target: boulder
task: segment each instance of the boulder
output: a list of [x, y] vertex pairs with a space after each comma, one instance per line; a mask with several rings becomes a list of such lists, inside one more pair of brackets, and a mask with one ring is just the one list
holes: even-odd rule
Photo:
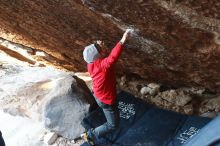
[[121, 77], [120, 80], [120, 85], [123, 86], [125, 85], [126, 81], [126, 76], [125, 75]]
[[154, 83], [150, 83], [149, 85], [148, 83], [148, 87], [152, 90], [150, 90], [149, 94], [153, 96], [157, 94], [159, 92], [160, 86], [159, 84]]
[[145, 86], [146, 87], [142, 87], [140, 91], [141, 95], [145, 95], [149, 93], [151, 89], [150, 88]]
[[81, 124], [81, 122], [85, 116], [86, 116], [89, 111], [91, 107], [95, 102], [95, 101], [90, 91], [84, 82], [80, 79], [76, 77], [73, 78], [72, 76], [68, 76], [61, 78], [57, 79], [54, 83], [54, 86], [50, 93], [47, 96], [47, 100], [44, 107], [43, 112], [43, 117], [42, 119], [46, 128], [64, 137], [69, 139], [73, 139], [79, 136], [81, 136], [79, 135], [85, 131], [85, 130]]
[[59, 136], [55, 133], [52, 132], [48, 133], [44, 136], [44, 142], [46, 145], [50, 145], [54, 144], [58, 137]]
[[155, 83], [151, 83], [146, 86], [148, 87], [145, 86], [141, 88], [140, 93], [143, 95], [149, 94], [153, 96], [157, 94], [159, 91], [160, 87], [161, 86]]
[[182, 106], [186, 105], [188, 103], [192, 100], [192, 97], [188, 94], [183, 91], [171, 90], [167, 91], [165, 91], [158, 94], [157, 96], [161, 97], [163, 99], [175, 104], [175, 105]]

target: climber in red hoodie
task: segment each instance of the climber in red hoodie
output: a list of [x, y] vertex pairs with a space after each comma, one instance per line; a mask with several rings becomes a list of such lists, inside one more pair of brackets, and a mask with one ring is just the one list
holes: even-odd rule
[[123, 45], [126, 41], [128, 36], [131, 31], [131, 29], [127, 29], [122, 38], [116, 45], [112, 50], [109, 56], [105, 57], [107, 51], [103, 48], [104, 44], [102, 41], [98, 41], [94, 44], [92, 44], [84, 48], [83, 54], [84, 60], [88, 63], [87, 65], [88, 71], [90, 74], [92, 79], [94, 96], [97, 103], [102, 109], [106, 118], [107, 122], [100, 126], [95, 128], [96, 129], [91, 129], [81, 135], [81, 137], [88, 141], [91, 145], [94, 145], [94, 139], [97, 137], [101, 137], [114, 130], [119, 126], [119, 112], [117, 107], [116, 98], [116, 78], [115, 74], [114, 65], [118, 59], [122, 51]]

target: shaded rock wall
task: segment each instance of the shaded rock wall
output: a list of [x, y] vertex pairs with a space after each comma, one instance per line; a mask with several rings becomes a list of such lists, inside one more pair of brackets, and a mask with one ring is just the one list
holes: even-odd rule
[[82, 1], [76, 0], [61, 1], [23, 0], [16, 1], [12, 0], [1, 0], [0, 5], [0, 11], [5, 13], [0, 13], [0, 37], [43, 51], [56, 58], [58, 60], [53, 64], [75, 71], [86, 71], [86, 65], [82, 57], [83, 47], [96, 39], [103, 39], [106, 43], [106, 47], [111, 48], [120, 38], [123, 31], [126, 27], [131, 27], [135, 29], [135, 33], [131, 38], [126, 47], [117, 65], [119, 74], [132, 73], [139, 75], [148, 80], [178, 86], [186, 85], [187, 86], [201, 86], [213, 91], [220, 92], [220, 69], [219, 65], [220, 59], [220, 41], [219, 37], [220, 31], [220, 2], [217, 0], [210, 1], [206, 0], [195, 1], [169, 0], [155, 0], [151, 1], [143, 0], [134, 1], [126, 0], [114, 0], [110, 1], [96, 0], [86, 0]]

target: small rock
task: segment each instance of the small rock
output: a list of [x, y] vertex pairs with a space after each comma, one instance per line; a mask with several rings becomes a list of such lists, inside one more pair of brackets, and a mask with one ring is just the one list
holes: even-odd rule
[[141, 95], [145, 95], [149, 93], [151, 89], [148, 87], [142, 87], [140, 91]]
[[190, 95], [182, 91], [170, 90], [168, 91], [161, 92], [161, 93], [157, 95], [159, 96], [163, 99], [175, 104], [179, 106], [183, 106], [190, 102], [192, 99]]
[[191, 90], [192, 93], [201, 95], [202, 94], [205, 92], [205, 88], [200, 88], [192, 87]]
[[57, 144], [59, 144], [63, 141], [63, 137], [58, 137], [56, 141]]
[[44, 138], [45, 134], [43, 132], [41, 135], [40, 133], [39, 140], [40, 141], [44, 141]]
[[159, 85], [155, 83], [152, 83], [148, 84], [147, 88], [146, 86], [141, 88], [140, 94], [141, 93], [143, 95], [149, 94], [153, 96], [155, 96], [159, 91], [160, 85]]
[[207, 112], [202, 114], [199, 116], [211, 118], [214, 118], [219, 115], [215, 112]]
[[200, 89], [196, 91], [196, 93], [201, 95], [202, 94], [205, 92], [205, 89]]
[[218, 98], [209, 99], [211, 100], [206, 101], [206, 103], [204, 103], [204, 104], [200, 109], [200, 110], [203, 109], [203, 111], [212, 111], [219, 112], [220, 110], [220, 97], [216, 97]]
[[66, 138], [62, 138], [62, 141], [60, 142], [60, 146], [68, 146], [67, 141], [67, 139]]
[[120, 84], [121, 86], [125, 85], [126, 81], [126, 76], [122, 76], [121, 79]]
[[59, 136], [55, 133], [52, 132], [48, 133], [44, 136], [44, 143], [50, 145], [51, 145], [55, 142], [58, 137]]
[[153, 96], [156, 95], [157, 91], [155, 89], [151, 89], [149, 92], [149, 94]]
[[193, 114], [193, 107], [190, 103], [189, 105], [186, 105], [183, 107], [184, 113], [189, 115]]
[[148, 83], [148, 87], [152, 90], [150, 90], [149, 94], [153, 96], [157, 94], [159, 92], [160, 86], [159, 84], [154, 83], [150, 83], [149, 85]]
[[155, 83], [151, 83], [147, 85], [149, 86], [148, 87], [152, 88], [153, 89], [159, 89], [160, 87], [160, 85]]

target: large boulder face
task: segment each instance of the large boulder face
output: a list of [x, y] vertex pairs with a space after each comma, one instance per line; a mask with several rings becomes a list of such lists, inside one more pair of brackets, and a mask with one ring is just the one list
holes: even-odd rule
[[72, 76], [66, 76], [68, 77], [58, 79], [55, 86], [48, 96], [48, 98], [44, 107], [43, 114], [43, 120], [45, 127], [49, 129], [66, 138], [73, 139], [79, 137], [85, 130], [81, 123], [83, 119], [89, 112], [92, 106], [93, 104], [94, 106], [95, 101], [90, 91], [86, 85], [83, 81], [76, 77], [75, 76], [75, 80]]
[[[173, 85], [180, 86], [184, 85], [189, 86], [201, 86], [213, 91], [220, 92], [220, 69], [219, 65], [220, 61], [220, 41], [219, 37], [220, 31], [220, 5], [218, 0], [212, 0], [212, 2], [207, 0], [193, 1], [172, 0], [168, 1], [164, 0], [156, 0], [150, 1], [142, 0], [132, 1], [124, 0], [116, 1], [90, 0], [82, 1], [78, 0], [62, 1], [45, 1], [41, 0], [37, 1], [30, 0], [16, 1], [8, 0], [10, 1], [1, 1], [0, 6], [0, 11], [5, 13], [0, 13], [0, 37], [16, 42], [35, 49], [44, 51], [55, 59], [54, 64], [75, 71], [86, 71], [86, 65], [82, 57], [82, 52], [84, 47], [96, 39], [103, 39], [106, 43], [106, 47], [112, 48], [120, 38], [123, 31], [126, 27], [130, 27], [134, 28], [135, 32], [126, 46], [117, 66], [119, 74], [130, 73], [137, 74], [148, 80]], [[51, 57], [44, 60], [50, 61]]]
[[[82, 79], [78, 78], [75, 74], [71, 72], [67, 72], [47, 67], [37, 67], [29, 66], [29, 64], [23, 64], [24, 62], [19, 62], [13, 58], [9, 56], [3, 56], [1, 53], [0, 62], [0, 116], [2, 120], [3, 111], [7, 114], [13, 115], [19, 120], [27, 123], [29, 127], [34, 124], [29, 124], [31, 121], [35, 123], [44, 123], [44, 126], [41, 124], [33, 129], [34, 130], [30, 133], [30, 137], [35, 132], [37, 127], [38, 127], [37, 131], [42, 130], [40, 128], [47, 128], [51, 131], [53, 131], [62, 136], [68, 138], [72, 139], [79, 136], [85, 130], [81, 124], [82, 119], [87, 115], [87, 113], [97, 107], [95, 100], [90, 90]], [[19, 122], [17, 124], [13, 125], [14, 127], [18, 126]], [[24, 132], [20, 132], [23, 127], [23, 125], [19, 132], [25, 134]]]

